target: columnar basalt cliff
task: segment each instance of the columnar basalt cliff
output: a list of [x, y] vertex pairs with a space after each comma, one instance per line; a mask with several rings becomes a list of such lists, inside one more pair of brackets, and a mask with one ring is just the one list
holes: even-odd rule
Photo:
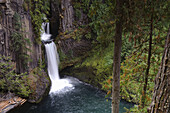
[[86, 25], [86, 23], [88, 23], [87, 15], [83, 13], [84, 12], [80, 10], [80, 18], [76, 17], [76, 13], [74, 7], [74, 3], [73, 5], [74, 0], [61, 0], [60, 7], [60, 31], [59, 33], [60, 41], [58, 42], [61, 49], [63, 53], [71, 56], [71, 57], [84, 55], [84, 53], [88, 51], [91, 47], [90, 46], [90, 41], [89, 41], [83, 37], [87, 32], [89, 30], [85, 31], [82, 30], [81, 36], [80, 34], [77, 38], [80, 38], [80, 40], [75, 40], [76, 38], [76, 33], [81, 25]]
[[[18, 64], [16, 68], [17, 68], [17, 72], [20, 73], [26, 71], [28, 71], [36, 67], [39, 60], [41, 60], [41, 44], [36, 44], [34, 40], [34, 35], [32, 29], [31, 20], [30, 16], [28, 12], [24, 11], [24, 8], [22, 7], [23, 1], [21, 0], [11, 0], [3, 4], [0, 4], [0, 10], [1, 8], [0, 17], [0, 53], [1, 55], [10, 56], [12, 57], [12, 60]], [[18, 13], [20, 16], [20, 20], [23, 31], [16, 31], [23, 34], [25, 36], [22, 36], [30, 40], [31, 44], [28, 48], [32, 51], [30, 52], [27, 51], [27, 54], [31, 57], [29, 58], [33, 60], [30, 62], [28, 62], [28, 66], [26, 67], [29, 67], [28, 70], [24, 70], [23, 68], [22, 61], [19, 61], [21, 60], [15, 58], [15, 54], [12, 50], [11, 52], [11, 44], [13, 43], [11, 40], [11, 36], [14, 31], [15, 33], [14, 24], [14, 13]]]
[[[24, 1], [25, 0], [6, 0], [0, 3], [0, 55], [13, 58], [12, 59], [12, 61], [15, 65], [15, 72], [18, 73], [22, 73], [26, 72], [29, 74], [28, 79], [32, 82], [25, 81], [26, 84], [30, 84], [30, 87], [33, 92], [29, 95], [28, 100], [30, 100], [30, 102], [35, 102], [40, 101], [50, 85], [50, 81], [46, 73], [42, 69], [42, 71], [38, 73], [37, 68], [42, 60], [42, 55], [41, 44], [37, 44], [35, 41], [35, 37], [32, 28], [31, 17], [28, 11], [25, 11], [23, 7]], [[41, 73], [43, 75], [38, 75]], [[18, 18], [17, 22], [16, 18]], [[15, 37], [15, 41], [14, 39], [13, 37]]]
[[[59, 7], [60, 25], [59, 33], [58, 37], [59, 37], [58, 45], [62, 53], [67, 56], [68, 60], [63, 60], [62, 62], [62, 55], [60, 56], [61, 60], [60, 70], [62, 70], [60, 74], [63, 75], [68, 75], [73, 76], [83, 81], [91, 84], [98, 87], [99, 85], [98, 83], [94, 82], [95, 80], [95, 76], [91, 67], [76, 67], [75, 64], [80, 64], [84, 61], [82, 60], [88, 57], [88, 51], [90, 51], [92, 47], [92, 45], [91, 40], [86, 37], [86, 33], [87, 34], [90, 32], [88, 26], [86, 26], [89, 22], [87, 15], [87, 12], [83, 11], [83, 9], [76, 9], [75, 6], [75, 1], [73, 0], [61, 0]], [[82, 28], [80, 27], [85, 26], [87, 27]]]
[[73, 7], [71, 3], [71, 0], [61, 0], [61, 4], [62, 16], [61, 14], [62, 22], [61, 20], [62, 28], [63, 33], [64, 32], [73, 30], [74, 15], [74, 12]]
[[50, 21], [50, 34], [52, 34], [52, 38], [56, 38], [56, 37], [58, 34], [59, 29], [60, 25], [60, 19], [59, 15], [60, 17], [60, 12], [59, 1], [56, 0], [56, 1], [50, 3], [50, 16], [48, 18]]

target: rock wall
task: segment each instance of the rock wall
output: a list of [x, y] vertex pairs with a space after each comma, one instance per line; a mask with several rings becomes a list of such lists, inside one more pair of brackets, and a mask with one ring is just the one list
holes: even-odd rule
[[60, 16], [59, 18], [60, 12], [59, 1], [57, 0], [50, 3], [50, 10], [51, 8], [50, 12], [50, 16], [48, 18], [50, 21], [50, 34], [52, 34], [52, 38], [56, 38], [57, 37], [60, 25]]
[[[44, 96], [48, 94], [50, 85], [50, 81], [49, 78], [46, 73], [42, 69], [38, 70], [38, 62], [41, 62], [42, 58], [41, 59], [42, 55], [41, 44], [37, 44], [34, 39], [34, 37], [35, 37], [33, 32], [31, 20], [31, 15], [30, 17], [29, 12], [25, 11], [23, 7], [24, 0], [6, 0], [5, 3], [0, 3], [0, 54], [6, 56], [6, 57], [10, 56], [15, 65], [16, 71], [18, 73], [28, 72], [28, 81], [25, 81], [25, 84], [29, 84], [30, 90], [32, 91], [28, 98], [28, 101], [33, 103], [37, 103], [41, 101]], [[22, 38], [31, 40], [29, 45], [24, 45], [31, 50], [30, 51], [26, 50], [25, 53], [29, 56], [30, 60], [28, 60], [27, 64], [27, 68], [24, 68], [23, 63], [24, 58], [20, 59], [17, 58], [17, 53], [16, 53], [10, 49], [14, 48], [10, 45], [14, 45], [12, 40], [12, 36], [11, 36], [13, 32], [22, 33]], [[19, 15], [21, 26], [20, 30], [16, 31], [15, 26], [15, 21], [14, 14], [16, 13], [20, 14]], [[23, 51], [25, 50], [20, 50]]]
[[73, 7], [71, 3], [72, 0], [61, 0], [61, 5], [62, 15], [60, 15], [62, 19], [61, 22], [61, 27], [63, 32], [70, 31], [72, 30], [74, 26], [73, 27], [74, 17], [74, 12]]
[[84, 34], [86, 34], [88, 30], [87, 31], [83, 31], [81, 35], [77, 36], [81, 39], [79, 40], [75, 40], [75, 38], [71, 35], [75, 35], [74, 32], [75, 34], [77, 30], [80, 26], [81, 25], [85, 25], [87, 22], [88, 24], [87, 15], [82, 12], [84, 11], [81, 11], [80, 18], [77, 18], [76, 15], [76, 9], [74, 7], [74, 3], [73, 5], [74, 0], [61, 0], [60, 7], [60, 31], [59, 35], [60, 41], [59, 39], [58, 44], [60, 48], [63, 53], [72, 57], [82, 56], [83, 55], [88, 51], [90, 50], [91, 46], [91, 42], [85, 38], [84, 39]]
[[[87, 39], [85, 35], [90, 32], [88, 28], [81, 28], [82, 25], [85, 25], [89, 23], [87, 15], [82, 9], [76, 9], [74, 5], [75, 0], [61, 0], [60, 7], [60, 28], [58, 46], [59, 46], [61, 51], [68, 57], [62, 61], [61, 60], [60, 67], [60, 76], [62, 76], [66, 75], [75, 77], [85, 82], [93, 85], [94, 86], [101, 88], [101, 85], [97, 82], [96, 81], [96, 76], [92, 67], [83, 67], [77, 66], [77, 64], [81, 64], [88, 56], [88, 52], [90, 51], [92, 47], [92, 43], [90, 39]], [[78, 10], [79, 14], [77, 17], [76, 11]], [[76, 39], [75, 37], [76, 35]]]
[[[1, 55], [10, 56], [12, 57], [12, 60], [18, 64], [16, 67], [17, 72], [19, 73], [32, 70], [33, 68], [37, 67], [37, 64], [40, 59], [41, 61], [41, 53], [42, 55], [41, 48], [41, 44], [36, 44], [34, 40], [34, 36], [32, 28], [31, 19], [31, 18], [28, 12], [24, 10], [23, 5], [24, 0], [6, 0], [6, 3], [0, 3], [0, 53]], [[10, 48], [11, 47], [11, 43], [14, 43], [12, 42], [11, 41], [11, 33], [15, 31], [14, 28], [14, 19], [13, 17], [15, 12], [17, 12], [20, 16], [21, 17], [22, 29], [25, 31], [22, 31], [25, 37], [29, 39], [31, 43], [31, 46], [29, 46], [30, 52], [27, 51], [27, 54], [31, 57], [29, 58], [33, 60], [29, 62], [28, 63], [27, 70], [24, 69], [21, 60], [15, 58], [15, 53], [12, 52]]]
[[81, 25], [86, 25], [88, 23], [88, 19], [87, 14], [86, 15], [84, 11], [83, 13], [83, 9], [79, 9], [79, 17], [77, 17], [76, 12], [76, 10], [78, 9], [74, 8], [74, 4], [75, 0], [61, 0], [61, 12], [60, 10], [61, 14], [60, 13], [61, 21], [61, 29], [59, 29], [63, 32], [70, 32], [72, 31]]

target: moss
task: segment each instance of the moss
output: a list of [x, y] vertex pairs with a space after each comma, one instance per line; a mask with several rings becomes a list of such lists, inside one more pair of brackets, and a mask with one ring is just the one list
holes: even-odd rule
[[28, 0], [27, 1], [29, 5], [30, 14], [32, 19], [31, 19], [32, 21], [33, 29], [36, 36], [34, 36], [38, 38], [35, 39], [36, 43], [40, 44], [41, 42], [40, 37], [41, 33], [41, 29], [43, 28], [41, 28], [43, 21], [44, 17], [48, 17], [46, 16], [49, 15], [50, 7], [49, 9], [50, 5], [48, 0], [34, 0], [30, 1]]
[[85, 54], [85, 55], [80, 57], [76, 57], [72, 59], [68, 58], [67, 60], [67, 57], [61, 61], [60, 68], [61, 73], [59, 74], [66, 75], [67, 75], [75, 77], [79, 79], [96, 87], [101, 88], [102, 88], [102, 85], [106, 78], [112, 75], [112, 71], [113, 67], [112, 68], [113, 60], [113, 44], [108, 45], [110, 46], [104, 48], [100, 46], [101, 45], [95, 47], [90, 51]]
[[[15, 31], [11, 33], [11, 42], [14, 42], [10, 44], [10, 49], [12, 53], [16, 53], [14, 54], [15, 56], [15, 58], [17, 65], [21, 65], [17, 67], [22, 67], [23, 70], [27, 70], [28, 68], [28, 62], [31, 60], [29, 54], [28, 56], [28, 52], [31, 52], [30, 48], [31, 44], [30, 39], [25, 37], [24, 31], [25, 32], [23, 29], [20, 29], [24, 26], [22, 26], [21, 15], [19, 13], [15, 13], [13, 18], [14, 22], [13, 22]], [[20, 70], [22, 69], [17, 69]]]
[[24, 2], [23, 5], [24, 10], [26, 11], [30, 10], [29, 9], [28, 3]]
[[61, 55], [59, 55], [60, 57], [61, 63], [60, 61], [59, 70], [61, 71], [66, 68], [69, 67], [73, 66], [73, 65], [81, 63], [88, 55], [88, 54], [83, 55], [83, 56], [71, 58], [63, 54], [58, 53]]
[[44, 97], [45, 96], [48, 94], [50, 87], [50, 81], [48, 76], [47, 75], [41, 68], [37, 67], [33, 69], [30, 73], [28, 77], [30, 81], [30, 89], [33, 91], [29, 97], [29, 102], [34, 103], [39, 103]]
[[0, 71], [1, 69], [0, 74], [0, 89], [5, 92], [12, 92], [22, 97], [23, 97], [27, 98], [31, 92], [29, 86], [29, 81], [27, 75], [27, 73], [16, 74], [14, 70], [15, 70], [15, 67], [10, 57], [2, 56], [0, 54]]
[[68, 67], [64, 69], [64, 70], [60, 72], [60, 75], [65, 75], [72, 76], [76, 78], [77, 78], [82, 81], [90, 84], [96, 87], [101, 88], [101, 86], [98, 82], [97, 80], [96, 82], [96, 76], [94, 72], [94, 69], [91, 67], [80, 67], [70, 66], [72, 67]]

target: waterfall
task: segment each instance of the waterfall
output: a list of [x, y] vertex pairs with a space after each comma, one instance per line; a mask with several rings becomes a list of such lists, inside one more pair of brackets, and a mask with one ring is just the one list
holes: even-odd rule
[[53, 84], [53, 80], [54, 81], [61, 79], [59, 78], [58, 67], [59, 58], [57, 57], [58, 55], [56, 46], [54, 42], [52, 42], [48, 44], [45, 44], [46, 54], [47, 54], [48, 68], [48, 72], [49, 76], [52, 81]]
[[50, 34], [49, 25], [49, 21], [47, 24], [47, 34]]
[[[49, 23], [42, 23], [41, 35], [41, 39], [43, 42], [47, 42], [49, 43], [45, 43], [45, 48], [47, 57], [48, 73], [49, 76], [51, 81], [51, 86], [50, 93], [63, 92], [63, 89], [65, 89], [65, 91], [68, 91], [74, 89], [73, 85], [69, 83], [69, 80], [67, 79], [60, 79], [59, 74], [58, 68], [59, 62], [59, 56], [57, 50], [57, 48], [55, 44], [50, 38], [51, 38], [51, 34], [49, 34], [50, 32], [49, 27]], [[67, 87], [69, 87], [69, 90], [68, 89], [66, 90]], [[47, 28], [46, 30], [44, 29]]]
[[[46, 41], [50, 40], [51, 34], [49, 34], [49, 24], [48, 24], [44, 22], [43, 21], [41, 28], [41, 39], [42, 41]], [[45, 29], [47, 25], [47, 30], [45, 30]], [[44, 31], [48, 31], [48, 33], [46, 32]]]

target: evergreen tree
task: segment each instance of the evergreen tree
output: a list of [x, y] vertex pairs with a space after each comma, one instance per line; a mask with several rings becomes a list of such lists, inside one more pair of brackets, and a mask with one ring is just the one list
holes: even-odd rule
[[155, 79], [155, 84], [152, 100], [150, 107], [148, 110], [149, 113], [169, 113], [170, 111], [170, 92], [169, 94], [170, 90], [170, 28], [167, 36], [167, 38], [166, 43], [164, 51], [162, 58], [162, 61], [157, 75]]
[[120, 94], [119, 96], [120, 90], [120, 69], [121, 53], [122, 40], [123, 20], [123, 10], [122, 6], [123, 4], [123, 0], [116, 0], [116, 10], [117, 14], [116, 29], [115, 35], [114, 39], [115, 37], [114, 51], [113, 68], [113, 75], [112, 92], [112, 113], [119, 113], [119, 104], [120, 98], [119, 99]]

